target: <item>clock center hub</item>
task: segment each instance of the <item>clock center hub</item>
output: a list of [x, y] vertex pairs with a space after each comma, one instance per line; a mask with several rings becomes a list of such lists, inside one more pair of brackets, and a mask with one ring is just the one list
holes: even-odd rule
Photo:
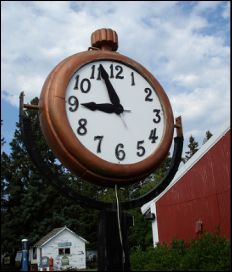
[[124, 109], [121, 104], [117, 106], [116, 105], [115, 113], [119, 115], [119, 114], [123, 113]]

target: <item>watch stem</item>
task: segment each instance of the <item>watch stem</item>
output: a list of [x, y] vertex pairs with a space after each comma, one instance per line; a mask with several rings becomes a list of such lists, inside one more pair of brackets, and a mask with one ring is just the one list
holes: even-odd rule
[[115, 31], [111, 29], [101, 28], [103, 29], [99, 29], [92, 33], [91, 38], [91, 43], [92, 47], [94, 47], [98, 48], [102, 50], [109, 51], [117, 51], [118, 45], [118, 37], [116, 31]]

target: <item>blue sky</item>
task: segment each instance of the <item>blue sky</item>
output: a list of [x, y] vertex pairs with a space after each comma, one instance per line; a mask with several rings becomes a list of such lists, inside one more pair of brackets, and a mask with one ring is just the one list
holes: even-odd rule
[[25, 102], [29, 103], [35, 96], [39, 97], [42, 86], [49, 72], [63, 59], [78, 52], [87, 50], [90, 45], [90, 36], [93, 31], [101, 27], [111, 28], [117, 31], [119, 39], [119, 52], [139, 62], [152, 72], [161, 84], [169, 97], [175, 117], [181, 115], [183, 120], [185, 143], [189, 142], [188, 137], [192, 134], [201, 145], [207, 129], [214, 133], [230, 119], [230, 42], [230, 1], [139, 1], [135, 2], [119, 1], [1, 1], [2, 37], [1, 41], [2, 53], [1, 117], [3, 123], [1, 135], [7, 140], [3, 150], [10, 153], [9, 143], [12, 139], [18, 118], [18, 98], [21, 91], [25, 91]]

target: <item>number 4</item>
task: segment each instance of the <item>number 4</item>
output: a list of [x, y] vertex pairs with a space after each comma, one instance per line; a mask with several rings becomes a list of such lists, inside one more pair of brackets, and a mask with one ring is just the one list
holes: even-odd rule
[[158, 138], [158, 136], [156, 136], [156, 128], [152, 129], [154, 130], [151, 130], [149, 138], [149, 141], [150, 139], [152, 143], [156, 143], [156, 141]]

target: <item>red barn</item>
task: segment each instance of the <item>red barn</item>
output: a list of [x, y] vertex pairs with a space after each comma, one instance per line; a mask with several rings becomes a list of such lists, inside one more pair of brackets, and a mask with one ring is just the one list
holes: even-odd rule
[[197, 237], [197, 235], [203, 231], [213, 232], [219, 228], [221, 235], [230, 240], [230, 128], [228, 127], [222, 130], [220, 134], [212, 136], [201, 148], [198, 152], [193, 155], [178, 171], [170, 185], [156, 198], [150, 202], [144, 205], [141, 209], [143, 214], [150, 213], [153, 215], [152, 227], [154, 247], [157, 242], [169, 243], [174, 239], [191, 240]]

